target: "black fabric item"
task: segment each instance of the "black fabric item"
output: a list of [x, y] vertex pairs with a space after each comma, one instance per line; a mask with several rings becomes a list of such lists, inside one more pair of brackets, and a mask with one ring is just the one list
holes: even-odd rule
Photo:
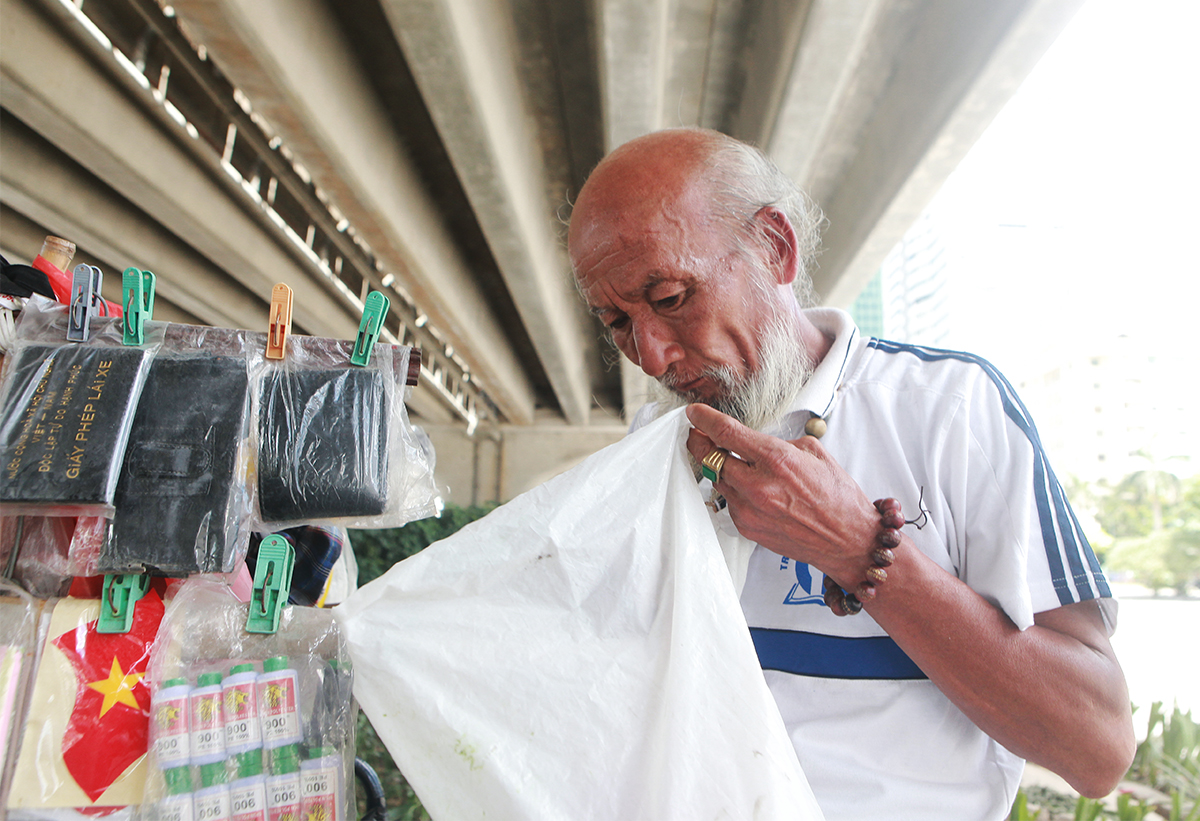
[[45, 273], [31, 266], [20, 264], [11, 264], [0, 255], [0, 294], [25, 298], [29, 297], [35, 293], [52, 299], [56, 298], [48, 277]]
[[244, 435], [249, 381], [244, 358], [224, 356], [177, 358], [158, 357], [151, 368], [135, 418], [115, 498], [116, 510], [109, 538], [99, 557], [98, 569], [106, 573], [145, 572], [178, 577], [197, 572], [231, 571], [237, 545], [227, 543], [227, 521], [240, 518], [245, 511], [231, 508], [238, 497], [233, 491], [240, 443]]
[[28, 345], [15, 354], [11, 382], [0, 406], [0, 501], [14, 503], [80, 505], [111, 505], [141, 383], [139, 376], [153, 354], [143, 349], [66, 344], [61, 345]]
[[387, 499], [388, 414], [382, 377], [376, 370], [347, 368], [326, 370], [275, 372], [263, 379], [259, 415], [258, 487], [260, 515], [265, 522], [293, 522], [379, 515], [385, 510]]

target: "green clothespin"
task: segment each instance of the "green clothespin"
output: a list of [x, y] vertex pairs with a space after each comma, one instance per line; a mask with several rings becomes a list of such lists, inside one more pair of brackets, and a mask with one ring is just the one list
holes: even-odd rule
[[388, 298], [382, 292], [374, 291], [368, 295], [364, 305], [364, 309], [351, 359], [352, 364], [366, 366], [383, 327], [383, 323], [390, 305]]
[[152, 272], [130, 267], [123, 272], [122, 279], [124, 322], [123, 344], [128, 346], [144, 344], [144, 323], [150, 319], [153, 311], [155, 276]]
[[97, 629], [97, 633], [128, 633], [131, 628], [136, 602], [142, 598], [149, 589], [150, 578], [146, 575], [128, 574], [111, 574], [105, 576], [102, 593], [101, 608]]
[[259, 547], [254, 583], [246, 627], [247, 632], [272, 634], [277, 632], [283, 608], [287, 605], [295, 559], [293, 547], [281, 536], [273, 535], [264, 538]]

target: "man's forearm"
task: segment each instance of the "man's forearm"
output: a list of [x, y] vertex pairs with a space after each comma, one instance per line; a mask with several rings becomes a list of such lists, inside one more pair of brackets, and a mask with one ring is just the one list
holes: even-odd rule
[[929, 677], [934, 684], [979, 727], [1011, 751], [1061, 775], [1082, 794], [1095, 797], [1107, 794], [1124, 774], [1132, 760], [1135, 744], [1126, 684], [1094, 602], [1071, 605], [1037, 615], [1034, 626], [1021, 632], [1004, 613], [924, 556], [906, 537], [878, 597], [865, 609]]

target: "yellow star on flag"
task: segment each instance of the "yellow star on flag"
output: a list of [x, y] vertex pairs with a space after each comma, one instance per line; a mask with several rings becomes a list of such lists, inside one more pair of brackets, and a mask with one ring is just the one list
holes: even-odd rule
[[117, 658], [114, 656], [110, 673], [107, 679], [89, 682], [87, 686], [103, 694], [104, 698], [99, 716], [102, 717], [118, 702], [137, 710], [141, 708], [131, 690], [143, 679], [143, 673], [133, 673], [126, 675], [123, 671]]

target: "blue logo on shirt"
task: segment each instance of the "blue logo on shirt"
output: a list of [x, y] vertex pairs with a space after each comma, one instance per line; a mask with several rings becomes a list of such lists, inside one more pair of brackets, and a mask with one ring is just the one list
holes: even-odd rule
[[787, 570], [790, 563], [794, 565], [796, 583], [791, 588], [783, 600], [784, 605], [801, 605], [808, 604], [824, 606], [823, 584], [824, 574], [810, 567], [807, 563], [793, 562], [788, 557], [783, 557], [781, 561], [780, 570]]

